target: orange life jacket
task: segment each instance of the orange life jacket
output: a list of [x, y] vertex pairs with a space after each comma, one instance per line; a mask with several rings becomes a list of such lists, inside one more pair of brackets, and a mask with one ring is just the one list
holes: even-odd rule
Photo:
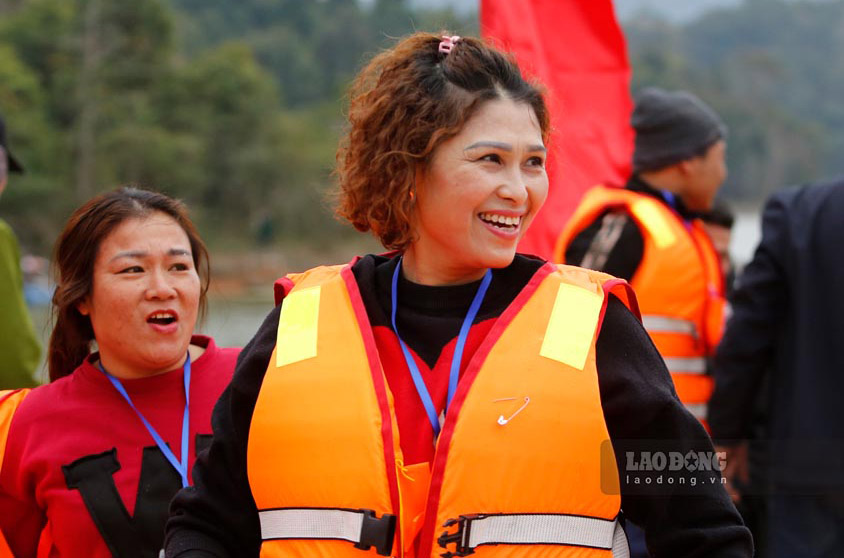
[[0, 532], [0, 558], [14, 558], [4, 537]]
[[663, 358], [672, 377], [678, 396], [690, 412], [703, 421], [714, 384], [713, 379], [706, 374], [707, 358], [714, 352], [723, 332], [725, 305], [724, 280], [718, 256], [700, 220], [687, 223], [665, 204], [651, 196], [620, 188], [597, 186], [586, 193], [575, 213], [565, 227], [555, 250], [555, 260], [564, 261], [566, 249], [578, 234], [607, 210], [621, 210], [630, 215], [638, 225], [644, 236], [644, 256], [630, 283], [634, 290], [643, 316], [643, 323]]
[[[0, 467], [2, 467], [9, 430], [14, 413], [17, 408], [28, 393], [30, 389], [22, 389], [18, 390], [10, 390], [0, 391]], [[2, 533], [0, 533], [0, 558], [14, 558]]]
[[287, 278], [276, 343], [251, 421], [247, 457], [248, 480], [259, 512], [264, 557], [352, 557], [365, 555], [439, 557], [444, 552], [462, 556], [477, 548], [479, 555], [502, 557], [611, 557], [627, 542], [617, 520], [620, 505], [618, 471], [603, 416], [595, 360], [595, 343], [610, 290], [635, 310], [635, 299], [624, 281], [577, 268], [545, 264], [501, 316], [465, 370], [439, 436], [433, 464], [404, 465], [392, 395], [386, 383], [373, 334], [350, 266], [319, 268]]

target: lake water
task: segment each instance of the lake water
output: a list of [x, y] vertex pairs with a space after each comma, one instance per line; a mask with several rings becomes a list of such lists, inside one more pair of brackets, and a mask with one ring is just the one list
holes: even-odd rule
[[731, 257], [740, 270], [752, 257], [761, 237], [761, 217], [758, 213], [750, 212], [742, 212], [737, 215], [733, 226], [731, 243], [730, 248]]
[[[266, 296], [253, 297], [247, 300], [213, 295], [209, 297], [209, 312], [205, 323], [199, 328], [201, 332], [211, 335], [220, 346], [243, 346], [249, 341], [273, 306], [272, 285], [267, 285]], [[730, 251], [734, 262], [740, 270], [751, 258], [760, 237], [760, 218], [757, 213], [743, 212], [738, 214], [734, 225]], [[36, 328], [41, 335], [45, 348], [49, 335], [49, 310], [46, 306], [31, 309]], [[46, 382], [47, 375], [42, 366], [39, 378]]]

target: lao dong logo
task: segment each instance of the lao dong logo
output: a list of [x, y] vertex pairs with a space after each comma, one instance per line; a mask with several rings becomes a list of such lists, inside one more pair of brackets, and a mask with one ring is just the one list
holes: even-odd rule
[[674, 472], [686, 471], [691, 472], [716, 471], [723, 471], [726, 463], [726, 452], [695, 452], [691, 450], [685, 453], [673, 451], [658, 451], [654, 452], [644, 451], [629, 451], [625, 452], [626, 461], [625, 468], [627, 472], [661, 472], [665, 471]]

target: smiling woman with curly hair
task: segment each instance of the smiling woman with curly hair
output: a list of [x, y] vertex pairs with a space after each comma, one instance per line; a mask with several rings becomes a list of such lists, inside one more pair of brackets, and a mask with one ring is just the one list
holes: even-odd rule
[[216, 408], [214, 442], [194, 467], [195, 488], [183, 490], [173, 502], [166, 544], [167, 556], [276, 556], [295, 557], [418, 556], [623, 556], [627, 548], [619, 509], [644, 525], [655, 555], [750, 556], [750, 537], [719, 483], [702, 484], [694, 498], [670, 488], [639, 496], [622, 484], [623, 452], [612, 450], [625, 439], [672, 439], [680, 450], [713, 451], [706, 434], [675, 397], [667, 370], [637, 319], [633, 295], [622, 280], [577, 268], [558, 266], [517, 252], [517, 244], [547, 197], [546, 148], [549, 118], [541, 90], [523, 78], [512, 58], [478, 39], [417, 33], [374, 58], [352, 85], [348, 132], [338, 151], [338, 213], [360, 231], [372, 231], [391, 253], [360, 257], [345, 265], [317, 268], [285, 277], [275, 284], [278, 303], [243, 354], [231, 385]]

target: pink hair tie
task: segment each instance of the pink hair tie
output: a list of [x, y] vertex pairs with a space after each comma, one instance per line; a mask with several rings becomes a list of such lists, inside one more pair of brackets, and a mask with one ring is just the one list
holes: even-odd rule
[[456, 44], [460, 39], [460, 37], [455, 35], [456, 36], [443, 36], [442, 39], [443, 39], [439, 44], [439, 52], [448, 55]]

